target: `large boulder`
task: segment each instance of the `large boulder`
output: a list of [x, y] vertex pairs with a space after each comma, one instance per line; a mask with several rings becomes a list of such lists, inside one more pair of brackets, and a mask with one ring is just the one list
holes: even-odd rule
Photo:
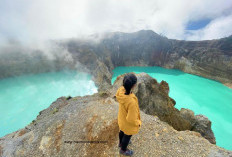
[[211, 142], [211, 143], [216, 144], [215, 138], [211, 128], [211, 122], [206, 116], [202, 115], [197, 115], [195, 116], [196, 122], [192, 129], [193, 131], [197, 131], [197, 132], [201, 133], [201, 135]]
[[186, 109], [182, 108], [180, 111], [181, 116], [189, 121], [190, 121], [191, 125], [191, 130], [194, 131], [198, 132], [204, 137], [211, 142], [211, 143], [216, 144], [216, 142], [214, 134], [211, 128], [211, 122], [206, 116], [199, 114], [201, 115], [194, 115], [194, 112], [188, 109]]

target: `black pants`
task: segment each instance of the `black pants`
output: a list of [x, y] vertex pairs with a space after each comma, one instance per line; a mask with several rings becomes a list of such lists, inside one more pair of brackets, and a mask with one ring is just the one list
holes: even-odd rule
[[119, 141], [121, 144], [121, 149], [125, 151], [127, 148], [127, 147], [132, 135], [128, 135], [124, 134], [124, 132], [120, 130], [119, 135]]

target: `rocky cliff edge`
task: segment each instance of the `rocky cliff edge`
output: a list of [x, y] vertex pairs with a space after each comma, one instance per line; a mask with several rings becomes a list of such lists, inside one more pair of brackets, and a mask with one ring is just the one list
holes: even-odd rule
[[[39, 156], [37, 157], [51, 156], [119, 156], [118, 141], [118, 135], [119, 129], [117, 124], [118, 102], [116, 102], [114, 97], [115, 91], [121, 84], [122, 74], [114, 84], [113, 87], [106, 92], [99, 92], [92, 95], [81, 97], [60, 97], [46, 109], [40, 112], [36, 119], [32, 121], [29, 125], [24, 128], [0, 138], [0, 155], [4, 157], [19, 156]], [[142, 124], [140, 132], [132, 137], [132, 143], [127, 148], [134, 150], [134, 155], [139, 157], [144, 156], [173, 156], [184, 157], [189, 156], [194, 157], [207, 156], [211, 157], [218, 156], [232, 156], [232, 152], [219, 147], [212, 143], [211, 139], [206, 136], [202, 137], [201, 131], [211, 129], [211, 125], [206, 121], [204, 116], [196, 117], [192, 111], [185, 110], [179, 111], [174, 108], [175, 101], [168, 96], [168, 87], [167, 83], [157, 83], [155, 79], [150, 78], [146, 73], [136, 74], [139, 79], [138, 85], [134, 92], [139, 97]], [[195, 131], [189, 131], [188, 128], [195, 128]], [[155, 110], [162, 111], [162, 114], [158, 114]], [[93, 141], [101, 141], [98, 143], [93, 143]], [[208, 130], [209, 135], [212, 133]], [[177, 118], [173, 122], [172, 119]]]

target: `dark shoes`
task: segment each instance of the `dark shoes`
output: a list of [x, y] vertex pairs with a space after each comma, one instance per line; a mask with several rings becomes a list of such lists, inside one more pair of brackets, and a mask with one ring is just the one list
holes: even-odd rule
[[[118, 147], [121, 147], [121, 144], [119, 144]], [[130, 139], [129, 144], [131, 144], [131, 140]]]
[[124, 152], [121, 148], [119, 152], [119, 153], [126, 156], [130, 156], [133, 155], [133, 151], [128, 149], [125, 151]]

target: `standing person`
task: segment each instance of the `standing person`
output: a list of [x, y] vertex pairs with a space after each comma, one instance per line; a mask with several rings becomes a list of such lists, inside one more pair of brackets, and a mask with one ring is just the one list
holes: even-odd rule
[[119, 130], [120, 128], [119, 137], [119, 147], [121, 147], [119, 152], [124, 155], [131, 156], [133, 153], [133, 151], [128, 149], [127, 147], [132, 135], [134, 135], [138, 133], [141, 126], [140, 110], [139, 109], [138, 100], [134, 93], [132, 93], [132, 91], [136, 85], [137, 83], [137, 77], [133, 74], [132, 73], [125, 75], [125, 76], [123, 80], [123, 86], [122, 86], [118, 89], [116, 94], [116, 98], [119, 103], [118, 120]]

